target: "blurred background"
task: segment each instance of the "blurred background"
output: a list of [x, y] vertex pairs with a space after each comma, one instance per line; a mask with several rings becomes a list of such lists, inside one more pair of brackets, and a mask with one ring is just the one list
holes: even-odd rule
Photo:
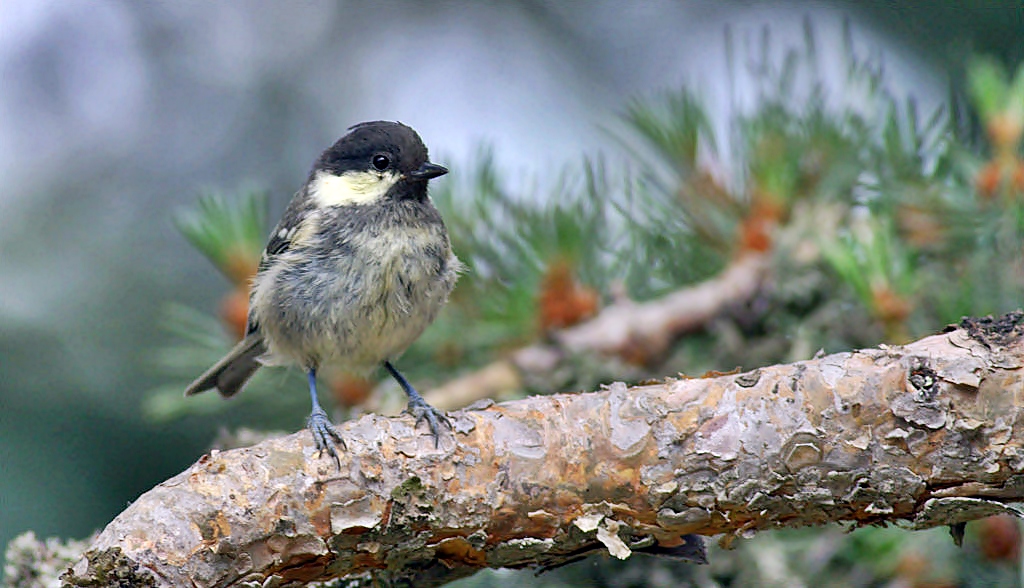
[[[419, 130], [435, 160], [453, 170], [434, 194], [450, 222], [456, 251], [473, 266], [450, 310], [401, 363], [424, 389], [442, 383], [598, 310], [619, 289], [644, 300], [714, 275], [745, 249], [775, 255], [778, 285], [680, 341], [664, 354], [604, 372], [585, 363], [556, 390], [522, 389], [510, 395], [585, 389], [604, 381], [760, 365], [928, 334], [963, 316], [1005, 312], [1020, 306], [1020, 198], [1024, 179], [1014, 127], [1024, 84], [1009, 81], [1024, 56], [1024, 17], [1019, 2], [667, 2], [249, 2], [239, 3], [6, 0], [0, 4], [0, 501], [0, 546], [29, 529], [41, 536], [83, 537], [102, 526], [144, 491], [188, 466], [224, 431], [242, 426], [297, 431], [309, 409], [300, 378], [271, 372], [252, 394], [229, 403], [205, 397], [188, 406], [175, 395], [231, 342], [223, 304], [234, 287], [176, 227], [203, 224], [196, 204], [205, 193], [229, 216], [250, 205], [247, 230], [262, 235], [303, 181], [315, 157], [356, 122], [397, 119]], [[520, 572], [518, 578], [541, 585], [680, 585], [724, 585], [755, 572], [762, 584], [795, 585], [829, 570], [841, 585], [979, 585], [1019, 581], [1019, 531], [1014, 523], [991, 523], [1007, 548], [994, 549], [972, 524], [965, 551], [954, 551], [944, 531], [913, 533], [888, 529], [800, 531], [759, 536], [697, 572], [682, 564], [633, 565], [597, 557], [539, 578]], [[569, 317], [544, 318], [543, 296], [581, 292], [585, 304]], [[514, 572], [488, 572], [465, 581], [488, 586]], [[594, 244], [597, 227], [609, 229], [618, 239]], [[832, 227], [828, 243], [806, 235]], [[474, 324], [469, 336], [452, 326]], [[346, 385], [335, 391], [344, 406]]]

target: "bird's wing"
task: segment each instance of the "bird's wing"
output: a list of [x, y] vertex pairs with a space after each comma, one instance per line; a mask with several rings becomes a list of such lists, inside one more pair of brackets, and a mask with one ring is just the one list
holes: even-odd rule
[[[305, 189], [295, 195], [283, 214], [281, 219], [273, 230], [263, 251], [257, 271], [257, 275], [269, 269], [275, 260], [283, 254], [308, 239], [315, 226], [317, 213], [315, 208], [305, 196]], [[258, 326], [250, 312], [246, 333], [251, 334], [258, 330]]]
[[271, 234], [262, 254], [258, 272], [265, 271], [276, 257], [292, 248], [297, 243], [307, 239], [312, 228], [310, 223], [315, 222], [316, 211], [306, 198], [301, 197], [301, 191], [292, 201], [285, 211], [281, 219]]

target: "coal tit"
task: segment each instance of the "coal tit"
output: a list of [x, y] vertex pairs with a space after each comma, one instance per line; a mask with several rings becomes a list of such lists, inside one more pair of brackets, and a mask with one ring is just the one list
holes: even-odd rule
[[448, 173], [447, 169], [429, 161], [427, 149], [414, 129], [397, 122], [376, 121], [359, 124], [319, 156], [304, 186], [295, 194], [269, 239], [251, 287], [246, 335], [228, 354], [186, 388], [188, 396], [216, 387], [224, 397], [235, 395], [262, 365], [297, 365], [306, 371], [313, 408], [308, 421], [318, 451], [327, 451], [338, 463], [337, 446], [345, 444], [317, 400], [316, 376], [318, 368], [330, 364], [363, 375], [382, 365], [408, 395], [408, 411], [428, 425], [437, 445], [442, 426], [450, 426], [446, 417], [423, 399], [391, 362], [416, 340], [444, 306], [463, 266], [453, 254], [444, 222], [428, 196], [427, 181]]

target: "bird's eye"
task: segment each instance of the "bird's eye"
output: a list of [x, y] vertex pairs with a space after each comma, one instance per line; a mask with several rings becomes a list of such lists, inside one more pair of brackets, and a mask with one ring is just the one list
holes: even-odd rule
[[372, 161], [372, 165], [379, 171], [383, 171], [390, 166], [391, 162], [390, 158], [386, 155], [382, 154], [378, 154], [373, 156]]

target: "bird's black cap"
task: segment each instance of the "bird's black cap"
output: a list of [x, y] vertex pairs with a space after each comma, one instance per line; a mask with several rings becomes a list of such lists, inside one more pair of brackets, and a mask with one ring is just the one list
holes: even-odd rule
[[395, 170], [408, 177], [425, 180], [442, 175], [448, 171], [444, 167], [429, 163], [427, 148], [415, 130], [399, 122], [383, 121], [374, 121], [357, 124], [351, 127], [349, 132], [323, 153], [314, 166], [314, 171], [321, 170], [337, 175], [350, 171], [367, 170], [371, 168], [375, 156], [383, 155], [389, 158], [390, 164]]

